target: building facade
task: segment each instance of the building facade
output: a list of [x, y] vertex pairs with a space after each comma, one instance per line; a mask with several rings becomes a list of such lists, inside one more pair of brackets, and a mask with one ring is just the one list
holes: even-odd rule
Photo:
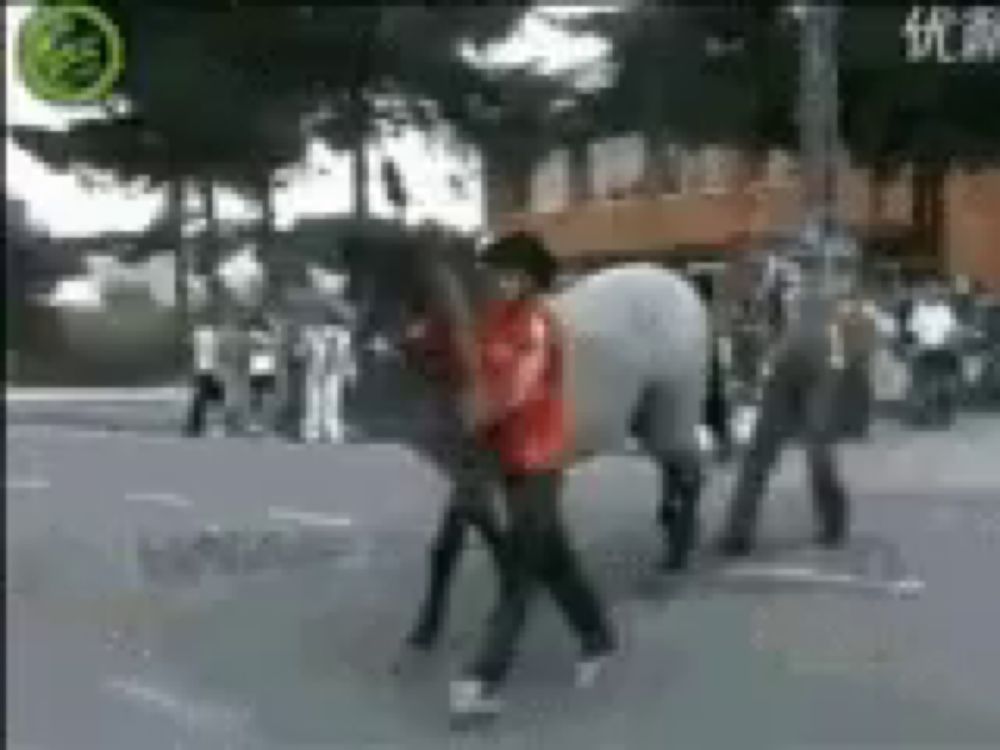
[[[647, 259], [670, 263], [735, 260], [768, 243], [768, 238], [792, 232], [800, 223], [802, 208], [801, 178], [794, 154], [777, 150], [761, 157], [722, 147], [686, 148], [668, 140], [628, 135], [587, 143], [579, 143], [552, 152], [528, 174], [505, 174], [487, 158], [486, 219], [491, 232], [527, 227], [541, 233], [568, 267], [586, 268], [628, 259]], [[867, 267], [895, 269], [902, 273], [967, 276], [1000, 292], [1000, 169], [974, 173], [954, 171], [944, 177], [936, 243], [918, 242], [915, 195], [909, 169], [879, 184], [869, 170], [852, 164], [845, 154], [840, 160], [837, 215], [861, 240]]]

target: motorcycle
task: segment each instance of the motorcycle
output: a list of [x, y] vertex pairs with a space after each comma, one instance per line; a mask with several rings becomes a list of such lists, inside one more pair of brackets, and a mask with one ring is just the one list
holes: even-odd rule
[[1000, 408], [1000, 341], [992, 340], [980, 331], [974, 338], [968, 354], [964, 375], [965, 401], [972, 407], [989, 409]]
[[954, 346], [936, 348], [911, 348], [909, 359], [911, 372], [910, 389], [907, 400], [910, 421], [913, 426], [932, 428], [947, 428], [954, 422], [961, 388], [961, 378], [959, 356]]

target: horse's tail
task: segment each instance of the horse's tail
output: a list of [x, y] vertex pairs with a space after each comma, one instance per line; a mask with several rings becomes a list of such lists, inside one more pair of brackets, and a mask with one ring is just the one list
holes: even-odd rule
[[719, 344], [714, 335], [709, 336], [709, 353], [707, 373], [707, 384], [704, 413], [704, 422], [709, 428], [718, 447], [724, 451], [728, 450], [732, 443], [730, 431], [730, 411], [724, 375], [719, 349]]

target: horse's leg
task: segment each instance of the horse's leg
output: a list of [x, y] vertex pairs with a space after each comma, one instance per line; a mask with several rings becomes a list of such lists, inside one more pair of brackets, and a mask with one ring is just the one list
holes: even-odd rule
[[684, 450], [657, 458], [661, 478], [659, 520], [666, 544], [666, 549], [660, 564], [661, 569], [668, 571], [677, 571], [686, 569], [690, 554], [697, 544], [699, 532], [699, 507], [704, 478], [700, 457], [697, 452]]
[[504, 588], [509, 582], [506, 549], [505, 534], [500, 518], [495, 510], [495, 504], [489, 494], [489, 488], [484, 486], [477, 490], [479, 494], [475, 503], [467, 506], [467, 521], [479, 534], [491, 554], [497, 572], [501, 597]]
[[464, 490], [457, 485], [442, 514], [437, 531], [429, 550], [429, 581], [416, 623], [407, 638], [408, 644], [414, 648], [429, 649], [434, 646], [440, 633], [447, 606], [452, 580], [464, 547], [467, 529], [470, 521], [467, 510], [457, 495]]
[[674, 571], [686, 568], [690, 554], [697, 542], [699, 519], [699, 505], [704, 479], [701, 453], [697, 443], [697, 428], [700, 422], [703, 403], [703, 393], [701, 384], [686, 390], [664, 383], [651, 387], [644, 398], [642, 407], [644, 412], [639, 422], [644, 428], [642, 438], [647, 450], [657, 464], [660, 472], [660, 493], [658, 519], [665, 543], [665, 551], [660, 565], [661, 569]]
[[440, 633], [446, 613], [452, 581], [464, 548], [469, 528], [473, 528], [479, 533], [494, 559], [501, 587], [505, 586], [507, 581], [502, 528], [492, 502], [490, 482], [475, 454], [466, 454], [460, 459], [458, 468], [453, 478], [452, 490], [430, 549], [429, 582], [417, 621], [408, 638], [408, 642], [416, 648], [432, 648]]

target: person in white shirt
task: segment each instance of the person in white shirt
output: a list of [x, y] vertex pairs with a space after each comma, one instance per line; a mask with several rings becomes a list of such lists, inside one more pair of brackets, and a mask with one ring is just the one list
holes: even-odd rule
[[346, 432], [343, 420], [343, 395], [347, 379], [355, 375], [355, 364], [352, 351], [351, 330], [340, 317], [331, 315], [324, 324], [308, 326], [304, 332], [306, 352], [306, 405], [303, 429], [303, 438], [310, 442], [324, 441], [343, 442]]
[[876, 306], [874, 317], [875, 329], [875, 349], [873, 355], [873, 383], [876, 402], [899, 401], [905, 392], [908, 373], [904, 362], [900, 359], [896, 345], [900, 338], [897, 316], [896, 317], [884, 302], [882, 306]]
[[184, 433], [190, 436], [199, 436], [204, 434], [209, 407], [214, 405], [221, 409], [225, 403], [225, 391], [219, 370], [220, 364], [220, 338], [218, 326], [207, 317], [194, 328], [192, 337], [193, 351], [193, 367], [192, 398]]
[[262, 429], [264, 424], [269, 421], [267, 413], [267, 401], [275, 394], [277, 381], [277, 337], [264, 320], [256, 322], [250, 330], [249, 382], [251, 402], [251, 410], [258, 429]]
[[946, 300], [936, 295], [918, 302], [912, 311], [908, 324], [908, 328], [917, 346], [924, 350], [939, 350], [949, 348], [958, 331], [959, 325], [957, 317], [952, 307]]
[[[952, 390], [950, 386], [958, 375], [959, 362], [955, 348], [956, 338], [960, 331], [960, 325], [953, 307], [939, 289], [935, 287], [929, 289], [914, 306], [907, 323], [907, 329], [911, 335], [915, 350], [913, 359], [911, 380], [914, 394], [919, 403], [924, 403], [927, 395], [933, 393], [939, 394], [944, 398], [935, 400], [938, 419], [944, 422], [950, 421], [953, 410]], [[931, 415], [923, 414], [925, 419]]]
[[236, 435], [244, 433], [249, 426], [250, 410], [249, 368], [250, 348], [249, 329], [242, 313], [235, 310], [229, 310], [224, 314], [223, 323], [219, 326], [220, 376], [224, 387], [227, 434]]

